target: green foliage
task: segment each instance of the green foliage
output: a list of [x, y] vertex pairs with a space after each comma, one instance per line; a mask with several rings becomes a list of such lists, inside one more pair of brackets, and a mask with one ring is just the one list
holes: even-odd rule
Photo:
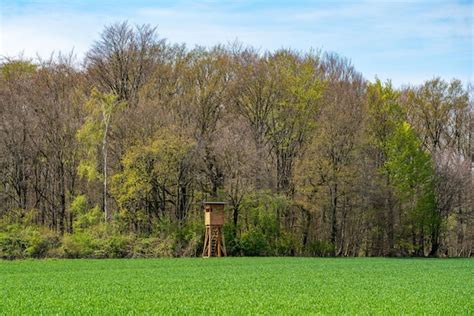
[[60, 238], [58, 234], [44, 228], [33, 226], [24, 226], [16, 224], [4, 226], [0, 235], [0, 258], [7, 259], [38, 258], [42, 258], [54, 255], [54, 250], [60, 246]]
[[28, 241], [23, 238], [22, 230], [20, 226], [16, 225], [11, 225], [6, 227], [5, 231], [0, 232], [0, 258], [7, 259], [23, 258], [26, 254], [26, 250], [28, 247]]
[[144, 144], [135, 146], [129, 149], [122, 160], [123, 170], [112, 177], [112, 187], [111, 191], [118, 203], [120, 210], [120, 220], [130, 223], [132, 222], [143, 227], [147, 226], [148, 216], [154, 206], [156, 210], [156, 205], [162, 203], [166, 203], [166, 195], [174, 194], [174, 189], [178, 184], [181, 165], [188, 156], [193, 143], [190, 139], [182, 135], [176, 130], [162, 130], [155, 139], [149, 140]]
[[152, 237], [145, 237], [132, 234], [121, 234], [117, 226], [107, 225], [103, 222], [102, 211], [97, 207], [91, 208], [84, 195], [77, 195], [70, 206], [70, 210], [74, 215], [73, 229], [74, 233], [67, 233], [62, 236], [57, 232], [39, 226], [20, 224], [0, 224], [0, 259], [49, 258], [146, 258], [182, 256], [199, 256], [202, 249], [203, 237], [203, 230], [202, 219], [188, 221], [185, 226], [179, 227], [164, 216], [156, 230], [158, 236]]
[[367, 93], [369, 110], [369, 129], [372, 143], [379, 152], [378, 164], [379, 174], [384, 176], [386, 189], [394, 193], [396, 200], [396, 204], [400, 209], [399, 214], [400, 225], [397, 234], [398, 247], [405, 253], [422, 253], [423, 244], [417, 244], [414, 240], [424, 238], [423, 234], [429, 234], [431, 229], [439, 227], [440, 219], [436, 212], [436, 202], [434, 184], [435, 172], [430, 154], [424, 150], [418, 135], [406, 120], [406, 116], [399, 104], [399, 93], [392, 88], [390, 82], [384, 85], [377, 79], [375, 83], [369, 84]]
[[266, 136], [271, 145], [277, 161], [277, 175], [278, 189], [285, 191], [290, 189], [292, 166], [296, 155], [306, 139], [315, 126], [315, 118], [318, 110], [319, 102], [325, 87], [325, 83], [316, 72], [319, 56], [309, 55], [299, 58], [290, 52], [282, 50], [270, 57], [270, 75], [275, 77], [277, 91], [275, 93], [266, 123]]
[[[291, 202], [285, 195], [275, 194], [265, 191], [257, 191], [244, 198], [241, 205], [242, 219], [243, 224], [236, 228], [228, 225], [226, 229], [226, 241], [231, 254], [250, 256], [270, 256], [274, 255], [279, 256], [293, 255], [300, 251], [299, 241], [292, 232], [286, 230], [281, 227], [279, 218], [285, 214], [288, 210]], [[236, 235], [236, 230], [240, 230], [244, 231], [240, 235]]]
[[440, 221], [436, 212], [436, 200], [434, 192], [434, 170], [431, 157], [428, 152], [422, 149], [420, 141], [411, 127], [406, 121], [398, 124], [395, 130], [388, 140], [387, 153], [388, 158], [385, 164], [385, 169], [391, 176], [392, 186], [394, 187], [400, 203], [405, 211], [402, 215], [407, 216], [413, 230], [429, 232], [431, 227], [435, 224]]
[[87, 197], [84, 195], [77, 195], [70, 204], [70, 206], [69, 207], [71, 212], [76, 215], [81, 215], [86, 213], [88, 209]]
[[199, 216], [198, 218], [190, 219], [187, 222], [182, 228], [178, 230], [177, 239], [177, 244], [175, 247], [175, 255], [178, 254], [184, 256], [200, 256], [202, 253], [203, 244], [204, 228], [202, 221], [202, 217]]
[[113, 235], [106, 240], [105, 245], [105, 250], [104, 252], [108, 258], [124, 258], [128, 257], [130, 252], [130, 248], [133, 243], [133, 239], [129, 236], [125, 235]]
[[432, 163], [432, 157], [423, 148], [418, 135], [406, 120], [406, 114], [399, 104], [399, 92], [393, 89], [390, 82], [383, 84], [377, 79], [375, 83], [369, 84], [367, 93], [369, 117], [369, 132], [371, 145], [376, 149], [376, 162], [378, 166], [378, 173], [381, 177], [385, 193], [383, 198], [390, 203], [387, 208], [399, 208], [399, 218], [400, 224], [396, 232], [392, 221], [393, 236], [397, 235], [398, 248], [405, 254], [414, 253], [422, 254], [423, 244], [415, 240], [424, 240], [424, 236], [440, 221], [436, 213], [436, 203], [434, 185], [434, 169]]
[[94, 258], [97, 250], [99, 250], [98, 244], [91, 234], [84, 232], [82, 233], [76, 233], [72, 235], [68, 235], [64, 236], [62, 243], [62, 249], [65, 258]]
[[238, 229], [238, 227], [236, 227], [232, 224], [227, 223], [223, 226], [223, 230], [225, 241], [227, 254], [230, 256], [237, 256], [242, 255], [242, 245], [240, 235]]
[[276, 106], [272, 108], [272, 112], [271, 119], [269, 123], [271, 126], [270, 133], [279, 138], [280, 145], [282, 149], [292, 145], [290, 142], [295, 140], [299, 135], [308, 132], [314, 125], [314, 120], [308, 119], [315, 115], [318, 108], [318, 101], [321, 97], [325, 87], [325, 83], [318, 76], [316, 72], [316, 66], [318, 62], [318, 56], [312, 55], [308, 55], [301, 59], [286, 51], [278, 51], [272, 58], [271, 62], [272, 70], [278, 81], [279, 92], [278, 93], [279, 98]]
[[107, 123], [106, 119], [110, 119], [110, 116], [114, 113], [125, 108], [127, 104], [123, 101], [119, 101], [117, 95], [113, 93], [102, 93], [95, 88], [93, 88], [91, 92], [91, 96], [85, 105], [85, 109], [94, 117], [99, 121], [102, 127]]
[[422, 149], [421, 144], [410, 125], [406, 121], [398, 124], [395, 130], [388, 140], [387, 145], [387, 154], [388, 158], [385, 164], [387, 171], [391, 173], [393, 182], [400, 192], [409, 191], [413, 189], [417, 186], [424, 186], [429, 185], [433, 175], [433, 170], [430, 155]]
[[175, 241], [171, 236], [165, 239], [155, 238], [138, 238], [132, 235], [116, 235], [104, 236], [101, 240], [93, 235], [85, 233], [81, 233], [66, 237], [64, 241], [63, 251], [66, 258], [146, 258], [171, 257], [175, 255]]
[[99, 206], [90, 207], [85, 195], [78, 195], [73, 200], [70, 205], [70, 212], [74, 215], [73, 230], [76, 231], [83, 231], [88, 228], [91, 228], [98, 225], [102, 222], [103, 218], [103, 213]]
[[323, 240], [319, 240], [310, 243], [307, 248], [307, 251], [310, 256], [325, 257], [332, 256], [335, 252], [335, 246], [331, 243]]
[[241, 239], [241, 246], [242, 251], [245, 256], [263, 256], [268, 255], [269, 247], [269, 243], [266, 236], [261, 231], [255, 230], [251, 230], [242, 234]]
[[[394, 133], [389, 137], [387, 154], [388, 158], [385, 163], [386, 170], [391, 174], [393, 185], [396, 187], [401, 199], [407, 200], [416, 193], [427, 194], [433, 191], [433, 182], [434, 172], [430, 155], [422, 149], [421, 144], [413, 130], [407, 122], [403, 122], [396, 127]], [[424, 198], [419, 201], [427, 202]]]
[[78, 141], [81, 145], [83, 159], [81, 159], [78, 169], [78, 175], [85, 177], [90, 181], [100, 178], [97, 168], [98, 163], [97, 160], [99, 146], [103, 141], [102, 145], [106, 146], [106, 139], [109, 132], [111, 119], [114, 114], [126, 107], [126, 102], [119, 101], [117, 95], [113, 93], [101, 93], [95, 87], [91, 92], [91, 94], [84, 106], [84, 109], [87, 114], [85, 121], [81, 127], [77, 131], [76, 136]]
[[367, 87], [368, 120], [369, 118], [368, 127], [371, 137], [370, 141], [376, 148], [380, 149], [383, 155], [386, 155], [389, 137], [403, 120], [404, 114], [398, 100], [400, 93], [394, 89], [390, 81], [384, 84], [378, 79], [373, 83], [369, 83]]
[[103, 213], [100, 207], [96, 206], [95, 207], [82, 214], [78, 214], [75, 219], [73, 224], [73, 228], [75, 231], [79, 231], [87, 228], [95, 226], [101, 223], [103, 219]]
[[25, 60], [16, 60], [14, 61], [7, 62], [0, 65], [0, 75], [7, 80], [11, 80], [26, 74], [30, 74], [36, 72], [37, 66], [29, 61]]
[[171, 235], [166, 238], [162, 239], [154, 237], [137, 238], [134, 242], [130, 251], [129, 257], [134, 258], [148, 258], [167, 257], [171, 257], [175, 255], [175, 247], [176, 243], [174, 237]]
[[103, 131], [101, 128], [100, 124], [97, 124], [92, 117], [88, 117], [85, 122], [78, 130], [76, 136], [79, 142], [82, 146], [83, 154], [85, 158], [80, 161], [78, 168], [78, 176], [85, 177], [88, 181], [92, 181], [99, 178], [99, 175], [97, 171], [97, 164], [98, 146], [103, 136]]
[[30, 227], [31, 231], [29, 234], [28, 246], [26, 249], [26, 253], [28, 257], [37, 258], [44, 258], [49, 256], [54, 255], [54, 251], [60, 246], [60, 236], [56, 233], [47, 229], [42, 228], [38, 229], [31, 229]]

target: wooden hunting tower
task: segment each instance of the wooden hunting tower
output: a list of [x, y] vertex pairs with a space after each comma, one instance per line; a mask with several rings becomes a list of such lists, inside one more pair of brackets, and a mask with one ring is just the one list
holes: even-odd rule
[[203, 257], [222, 256], [226, 256], [224, 237], [222, 231], [222, 227], [224, 223], [224, 202], [204, 202], [205, 223], [206, 227], [203, 253]]

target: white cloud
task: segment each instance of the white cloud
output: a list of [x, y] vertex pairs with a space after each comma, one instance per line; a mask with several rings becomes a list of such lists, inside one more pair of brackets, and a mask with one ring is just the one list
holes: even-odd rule
[[[327, 2], [311, 7], [298, 7], [240, 8], [240, 2], [222, 4], [216, 1], [179, 3], [175, 5], [147, 7], [143, 6], [129, 7], [122, 10], [104, 10], [105, 14], [97, 10], [79, 10], [70, 8], [66, 5], [52, 5], [12, 11], [8, 14], [2, 14], [0, 38], [0, 55], [15, 55], [22, 51], [28, 56], [40, 55], [47, 56], [53, 51], [69, 51], [73, 48], [80, 59], [98, 36], [104, 25], [126, 19], [133, 23], [158, 25], [158, 34], [172, 42], [183, 42], [191, 46], [198, 44], [208, 46], [237, 39], [258, 48], [271, 50], [283, 47], [290, 47], [301, 50], [307, 50], [311, 47], [335, 51], [352, 59], [356, 67], [370, 79], [375, 74], [394, 78], [394, 83], [429, 78], [436, 74], [466, 78], [472, 77], [472, 56], [473, 51], [472, 36], [472, 3], [468, 6], [449, 2], [440, 2], [433, 5], [429, 2], [379, 2], [375, 1], [334, 3]], [[470, 59], [470, 65], [466, 65], [466, 61], [454, 63], [456, 59]]]

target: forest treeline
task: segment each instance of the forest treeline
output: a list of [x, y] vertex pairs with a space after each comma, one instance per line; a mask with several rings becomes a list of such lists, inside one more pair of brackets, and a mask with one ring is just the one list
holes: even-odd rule
[[474, 244], [472, 166], [473, 90], [458, 80], [435, 78], [417, 86], [394, 87], [390, 82], [368, 81], [344, 57], [319, 51], [301, 52], [283, 49], [266, 53], [235, 43], [208, 48], [171, 44], [158, 37], [156, 30], [148, 25], [136, 26], [124, 22], [107, 26], [79, 64], [71, 55], [57, 54], [46, 60], [30, 60], [23, 58], [4, 58], [0, 65], [0, 258], [45, 257], [125, 257], [198, 256], [202, 250], [204, 234], [202, 200], [226, 201], [225, 241], [229, 255], [312, 256], [471, 256]]

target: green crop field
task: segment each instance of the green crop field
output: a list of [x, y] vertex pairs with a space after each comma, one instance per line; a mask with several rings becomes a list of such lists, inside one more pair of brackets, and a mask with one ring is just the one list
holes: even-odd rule
[[474, 259], [389, 259], [377, 258], [341, 259], [309, 258], [214, 258], [210, 259], [192, 258], [186, 259], [82, 260], [0, 261], [0, 314], [137, 314], [146, 313], [209, 314], [338, 314], [342, 313], [351, 314], [474, 314]]

